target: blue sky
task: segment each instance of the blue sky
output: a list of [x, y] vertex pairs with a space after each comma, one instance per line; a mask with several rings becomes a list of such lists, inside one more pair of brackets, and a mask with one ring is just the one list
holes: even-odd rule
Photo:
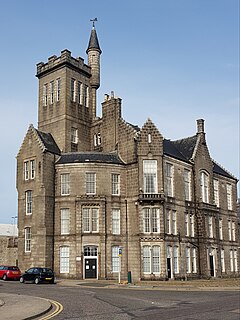
[[16, 166], [16, 156], [30, 123], [37, 127], [38, 82], [35, 76], [37, 62], [46, 62], [51, 55], [60, 55], [61, 50], [69, 49], [74, 57], [82, 56], [87, 64], [86, 50], [91, 30], [90, 19], [98, 17], [96, 27], [102, 52], [101, 59], [101, 86], [98, 92], [98, 115], [101, 115], [101, 104], [105, 94], [114, 91], [116, 96], [122, 98], [123, 117], [129, 122], [142, 126], [147, 118], [151, 118], [164, 137], [172, 140], [194, 135], [196, 131], [196, 119], [205, 118], [205, 130], [211, 157], [239, 178], [239, 0], [123, 0], [119, 1], [109, 0], [76, 1], [50, 0], [9, 0], [0, 2], [0, 28], [1, 32], [0, 69], [0, 120], [1, 148], [0, 167], [2, 180], [0, 194], [0, 223], [13, 223], [12, 217], [17, 214], [17, 198], [15, 178]]

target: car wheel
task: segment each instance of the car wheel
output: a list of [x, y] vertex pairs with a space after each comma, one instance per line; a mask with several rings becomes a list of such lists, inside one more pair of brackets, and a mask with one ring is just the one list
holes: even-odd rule
[[22, 277], [20, 277], [19, 281], [21, 282], [19, 283], [24, 283], [24, 278]]
[[7, 276], [8, 275], [4, 274], [2, 279], [5, 281], [7, 280]]
[[34, 281], [35, 284], [39, 284], [39, 278], [37, 276]]

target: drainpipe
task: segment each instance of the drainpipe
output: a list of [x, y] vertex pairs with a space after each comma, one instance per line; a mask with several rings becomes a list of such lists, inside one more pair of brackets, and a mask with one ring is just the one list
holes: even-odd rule
[[127, 199], [125, 199], [125, 205], [126, 221], [126, 268], [128, 273], [129, 269], [128, 271], [129, 260], [128, 253], [129, 250], [128, 245], [129, 245], [128, 240], [128, 208]]
[[105, 239], [104, 243], [105, 247], [105, 252], [104, 263], [105, 263], [104, 270], [105, 268], [104, 273], [104, 278], [107, 279], [107, 234], [108, 236], [107, 229], [107, 207], [106, 196], [104, 202], [105, 219]]
[[52, 270], [54, 270], [54, 257], [55, 247], [54, 249], [55, 245], [55, 191], [56, 187], [55, 189], [56, 181], [56, 173], [55, 164], [56, 160], [56, 156], [54, 153], [54, 175], [53, 179], [54, 183], [53, 196], [53, 221], [52, 234], [53, 232], [52, 237]]

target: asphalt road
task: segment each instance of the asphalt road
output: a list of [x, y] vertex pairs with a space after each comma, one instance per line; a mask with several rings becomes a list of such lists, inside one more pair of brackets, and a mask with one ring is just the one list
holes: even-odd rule
[[18, 282], [5, 282], [1, 281], [0, 291], [6, 293], [22, 294], [50, 299], [60, 302], [64, 308], [61, 314], [55, 317], [56, 320], [65, 320], [69, 319], [74, 320], [80, 319], [101, 320], [115, 320], [138, 319], [154, 320], [158, 319], [165, 320], [173, 319], [182, 320], [240, 320], [240, 293], [236, 291], [200, 291], [196, 292], [186, 291], [148, 290], [124, 288], [113, 288], [115, 289], [78, 286], [72, 287], [67, 287], [57, 284], [53, 285], [45, 284], [38, 285], [32, 284], [21, 284]]

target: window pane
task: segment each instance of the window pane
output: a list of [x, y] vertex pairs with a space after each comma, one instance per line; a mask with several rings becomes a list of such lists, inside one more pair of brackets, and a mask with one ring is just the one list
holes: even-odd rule
[[145, 233], [151, 232], [150, 231], [150, 209], [148, 208], [144, 208], [143, 213], [143, 229]]
[[201, 184], [202, 200], [203, 202], [208, 203], [209, 201], [209, 180], [208, 176], [205, 172], [201, 172]]
[[158, 246], [153, 246], [152, 249], [152, 272], [155, 273], [159, 273], [160, 271], [160, 247]]
[[112, 249], [112, 272], [119, 272], [119, 256], [118, 254], [119, 250], [119, 246], [113, 246]]
[[94, 173], [86, 173], [86, 193], [89, 194], [95, 194], [96, 192], [96, 174]]
[[214, 179], [214, 201], [217, 206], [218, 208], [219, 206], [219, 181]]
[[173, 248], [173, 263], [174, 273], [178, 273], [179, 272], [178, 269], [178, 248], [179, 247], [175, 246]]
[[29, 161], [25, 161], [24, 164], [24, 179], [27, 180], [29, 179]]
[[186, 200], [190, 200], [190, 171], [186, 169], [184, 169], [184, 184], [185, 198]]
[[119, 195], [120, 193], [120, 175], [118, 174], [112, 174], [112, 194], [115, 195]]
[[61, 81], [60, 83], [60, 78], [59, 78], [55, 81], [57, 81], [57, 101], [61, 100], [60, 99], [60, 87]]
[[77, 128], [72, 127], [71, 130], [71, 143], [77, 144], [78, 142], [78, 132]]
[[120, 210], [118, 209], [113, 209], [112, 214], [112, 233], [115, 234], [120, 234]]
[[83, 231], [86, 232], [90, 232], [90, 209], [86, 208], [83, 208]]
[[76, 90], [75, 92], [76, 88], [76, 80], [75, 79], [71, 79], [71, 99], [72, 101], [76, 101]]
[[69, 247], [60, 247], [60, 273], [69, 273]]
[[26, 191], [26, 214], [32, 214], [32, 191], [28, 190], [30, 191]]
[[190, 265], [190, 249], [188, 246], [186, 249], [186, 273], [190, 273], [191, 272]]
[[70, 191], [70, 175], [68, 174], [61, 174], [61, 195], [69, 195]]
[[92, 219], [92, 232], [97, 232], [98, 230], [98, 209], [91, 208], [93, 209], [91, 209]]
[[150, 273], [150, 246], [144, 246], [143, 249], [143, 272], [148, 273]]
[[31, 229], [30, 227], [26, 227], [25, 230], [25, 252], [30, 252], [31, 250]]
[[152, 232], [160, 232], [160, 224], [159, 209], [155, 208], [152, 208], [151, 212], [152, 214]]
[[155, 160], [144, 160], [143, 162], [143, 166], [144, 184], [144, 193], [149, 193], [149, 194], [153, 193], [157, 193], [157, 161]]
[[166, 192], [167, 196], [168, 196], [172, 197], [173, 195], [173, 165], [168, 163], [167, 162], [165, 168], [166, 184]]
[[227, 185], [227, 202], [228, 210], [232, 210], [232, 185], [228, 184]]
[[35, 177], [35, 160], [30, 160], [30, 165], [31, 175], [31, 179], [34, 179]]
[[69, 217], [70, 219], [69, 214], [69, 209], [61, 209], [61, 234], [69, 234], [69, 223], [70, 225]]

